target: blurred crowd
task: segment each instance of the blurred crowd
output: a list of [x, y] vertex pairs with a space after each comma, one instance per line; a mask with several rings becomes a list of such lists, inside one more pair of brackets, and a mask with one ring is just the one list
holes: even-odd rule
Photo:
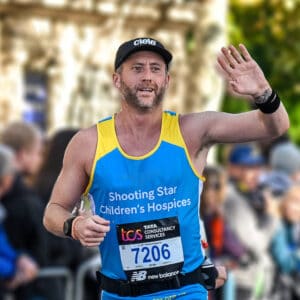
[[[227, 283], [220, 289], [209, 293], [210, 300], [247, 300], [258, 299], [291, 300], [300, 299], [300, 149], [286, 135], [270, 142], [245, 144], [225, 145], [223, 150], [224, 156], [222, 163], [206, 166], [203, 174], [205, 179], [199, 214], [205, 226], [205, 237], [202, 241], [208, 256], [217, 264], [225, 265], [229, 271]], [[42, 225], [43, 212], [50, 196], [52, 188], [61, 168], [66, 147], [77, 130], [73, 129], [61, 129], [48, 138], [34, 125], [22, 122], [8, 124], [1, 132], [0, 142], [0, 300], [6, 299], [8, 293], [14, 300], [65, 300], [65, 280], [58, 278], [39, 278], [39, 271], [50, 266], [65, 267], [75, 274], [81, 264], [95, 254], [97, 250], [84, 248], [76, 241], [57, 237], [47, 232]], [[96, 280], [92, 272], [85, 278], [84, 291], [85, 299], [98, 299]]]
[[207, 166], [204, 173], [205, 180], [200, 211], [202, 219], [205, 225], [207, 242], [208, 246], [207, 251], [216, 264], [226, 265], [229, 272], [228, 280], [223, 288], [209, 295], [212, 300], [230, 300], [234, 299], [243, 300], [261, 299], [288, 300], [300, 299], [300, 150], [287, 136], [283, 136], [278, 139], [265, 143], [230, 145], [226, 152], [226, 160], [222, 166]]
[[[42, 223], [44, 209], [47, 204], [53, 186], [62, 166], [64, 152], [68, 143], [78, 130], [72, 129], [63, 129], [47, 138], [38, 128], [31, 124], [22, 122], [9, 123], [1, 132], [0, 147], [0, 274], [0, 300], [7, 299], [7, 295], [13, 300], [65, 300], [65, 278], [59, 277], [40, 278], [39, 273], [43, 268], [52, 267], [64, 267], [74, 274], [82, 263], [94, 255], [98, 249], [88, 249], [81, 246], [77, 241], [57, 237], [46, 231]], [[87, 299], [98, 299], [96, 277], [92, 273], [87, 275], [84, 281], [84, 293]]]

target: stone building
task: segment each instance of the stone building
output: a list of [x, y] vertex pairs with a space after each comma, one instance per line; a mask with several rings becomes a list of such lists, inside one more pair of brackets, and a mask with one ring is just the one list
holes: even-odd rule
[[171, 69], [171, 85], [166, 95], [165, 108], [182, 112], [219, 109], [223, 91], [222, 81], [215, 71], [216, 55], [222, 46], [226, 44], [226, 20], [227, 0], [217, 0], [187, 1], [181, 0], [132, 0], [128, 1], [114, 0], [0, 0], [0, 127], [13, 120], [22, 119], [37, 123], [48, 132], [67, 126], [78, 127], [90, 126], [100, 118], [111, 114], [118, 109], [119, 103], [118, 96], [111, 83], [114, 55], [118, 46], [122, 41], [138, 36], [150, 36], [162, 40], [175, 56]]

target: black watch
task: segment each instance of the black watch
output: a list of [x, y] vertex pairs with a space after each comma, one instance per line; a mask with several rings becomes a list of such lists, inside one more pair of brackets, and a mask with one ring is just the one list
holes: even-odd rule
[[76, 217], [77, 216], [74, 216], [69, 218], [64, 222], [63, 227], [63, 231], [65, 235], [65, 236], [73, 238], [72, 237], [72, 226], [73, 222]]

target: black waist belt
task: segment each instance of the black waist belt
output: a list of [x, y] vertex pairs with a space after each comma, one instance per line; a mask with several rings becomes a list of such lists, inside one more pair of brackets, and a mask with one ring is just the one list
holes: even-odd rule
[[112, 293], [117, 294], [120, 296], [134, 296], [132, 297], [158, 292], [164, 290], [177, 289], [183, 286], [198, 283], [203, 285], [204, 283], [203, 275], [202, 275], [200, 266], [192, 272], [184, 274], [180, 274], [170, 279], [166, 279], [158, 281], [150, 281], [141, 283], [137, 282], [133, 283], [125, 280], [118, 280], [112, 279], [106, 276], [99, 272], [97, 272], [97, 279], [100, 285], [100, 289]]

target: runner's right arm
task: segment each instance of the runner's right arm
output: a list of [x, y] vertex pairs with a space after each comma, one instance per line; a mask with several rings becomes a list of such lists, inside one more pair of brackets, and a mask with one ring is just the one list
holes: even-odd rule
[[[96, 147], [97, 139], [97, 135], [96, 128], [94, 127], [89, 129], [83, 130], [76, 134], [67, 147], [63, 162], [63, 166], [54, 187], [48, 204], [45, 211], [43, 223], [47, 230], [54, 234], [62, 237], [66, 237], [63, 231], [63, 225], [66, 220], [72, 216], [71, 212], [78, 202], [88, 183], [90, 172], [92, 165]], [[109, 222], [98, 216], [80, 216], [73, 224], [72, 236], [77, 239], [85, 246], [91, 247], [96, 246], [102, 241], [106, 233], [109, 229]]]

